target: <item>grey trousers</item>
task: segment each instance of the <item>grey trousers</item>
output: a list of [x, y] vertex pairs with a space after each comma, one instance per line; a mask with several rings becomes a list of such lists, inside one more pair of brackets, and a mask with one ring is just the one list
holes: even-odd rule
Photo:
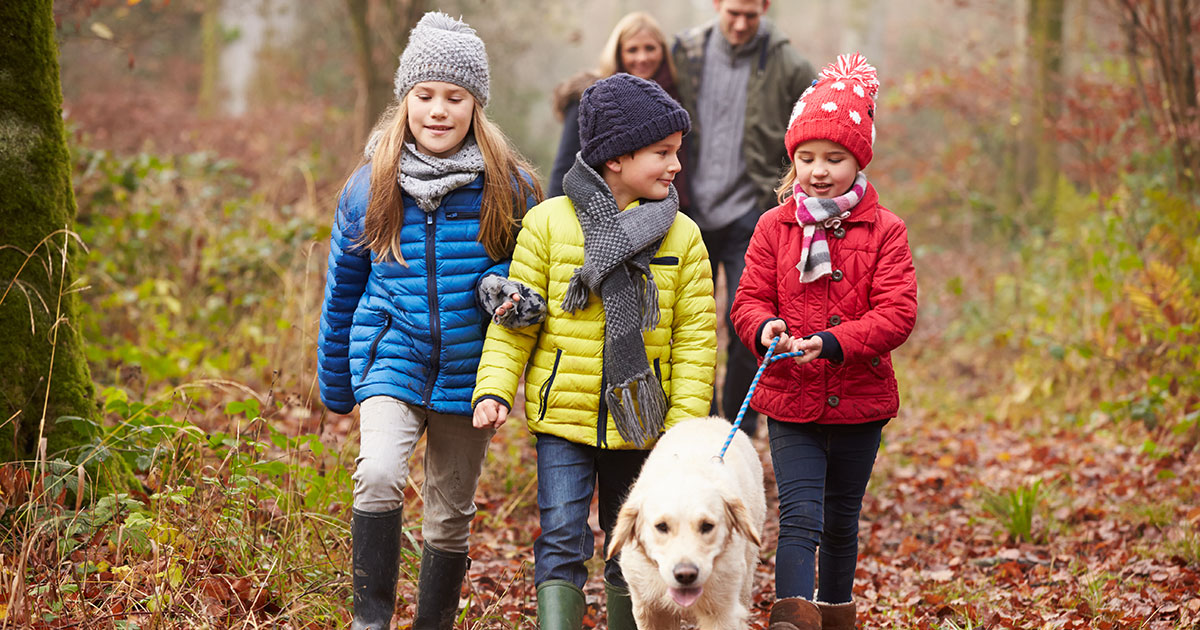
[[420, 437], [425, 434], [427, 439], [424, 462], [425, 480], [423, 490], [424, 508], [422, 535], [425, 543], [447, 552], [467, 552], [470, 524], [476, 512], [474, 495], [489, 443], [496, 430], [473, 428], [471, 417], [438, 413], [385, 396], [376, 396], [363, 401], [360, 406], [360, 451], [353, 476], [354, 481], [353, 508], [365, 512], [386, 512], [403, 506], [403, 493], [409, 473], [409, 460]]

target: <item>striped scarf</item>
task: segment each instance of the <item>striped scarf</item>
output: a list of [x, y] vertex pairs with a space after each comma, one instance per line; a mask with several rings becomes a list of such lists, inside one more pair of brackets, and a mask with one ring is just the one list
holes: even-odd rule
[[796, 266], [802, 283], [812, 282], [832, 272], [832, 263], [825, 230], [838, 228], [842, 221], [848, 218], [852, 210], [862, 198], [867, 186], [866, 175], [860, 171], [849, 191], [842, 195], [831, 198], [818, 198], [810, 197], [804, 193], [799, 183], [795, 184], [793, 192], [796, 208], [796, 218], [803, 228], [802, 247], [799, 261]]

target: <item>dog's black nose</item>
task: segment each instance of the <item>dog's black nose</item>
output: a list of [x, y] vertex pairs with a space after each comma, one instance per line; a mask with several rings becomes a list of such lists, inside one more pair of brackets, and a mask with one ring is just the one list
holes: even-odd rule
[[680, 585], [690, 585], [694, 583], [698, 576], [698, 567], [689, 563], [683, 563], [675, 566], [673, 574], [675, 579]]

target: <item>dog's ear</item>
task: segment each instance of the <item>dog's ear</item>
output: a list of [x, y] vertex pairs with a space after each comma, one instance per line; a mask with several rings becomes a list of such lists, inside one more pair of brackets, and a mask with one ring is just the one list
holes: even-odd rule
[[639, 511], [633, 501], [626, 501], [620, 510], [607, 550], [606, 560], [611, 559], [618, 553], [623, 546], [636, 543], [636, 534]]
[[733, 529], [740, 533], [757, 546], [762, 547], [761, 538], [753, 523], [751, 515], [745, 504], [741, 499], [734, 497], [726, 497], [724, 503], [726, 512]]

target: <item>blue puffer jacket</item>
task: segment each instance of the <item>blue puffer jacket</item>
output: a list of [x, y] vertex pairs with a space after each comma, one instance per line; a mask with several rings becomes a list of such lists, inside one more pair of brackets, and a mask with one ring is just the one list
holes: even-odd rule
[[403, 195], [404, 223], [401, 232], [401, 253], [407, 264], [374, 261], [373, 253], [356, 248], [355, 241], [362, 231], [369, 194], [370, 164], [355, 172], [341, 194], [332, 233], [326, 287], [320, 324], [318, 373], [322, 402], [335, 413], [349, 413], [359, 401], [381, 394], [441, 413], [471, 415], [471, 398], [489, 317], [476, 304], [476, 288], [480, 279], [491, 272], [507, 276], [509, 260], [492, 261], [478, 239], [483, 176], [447, 195], [435, 213], [425, 214], [408, 195]]

